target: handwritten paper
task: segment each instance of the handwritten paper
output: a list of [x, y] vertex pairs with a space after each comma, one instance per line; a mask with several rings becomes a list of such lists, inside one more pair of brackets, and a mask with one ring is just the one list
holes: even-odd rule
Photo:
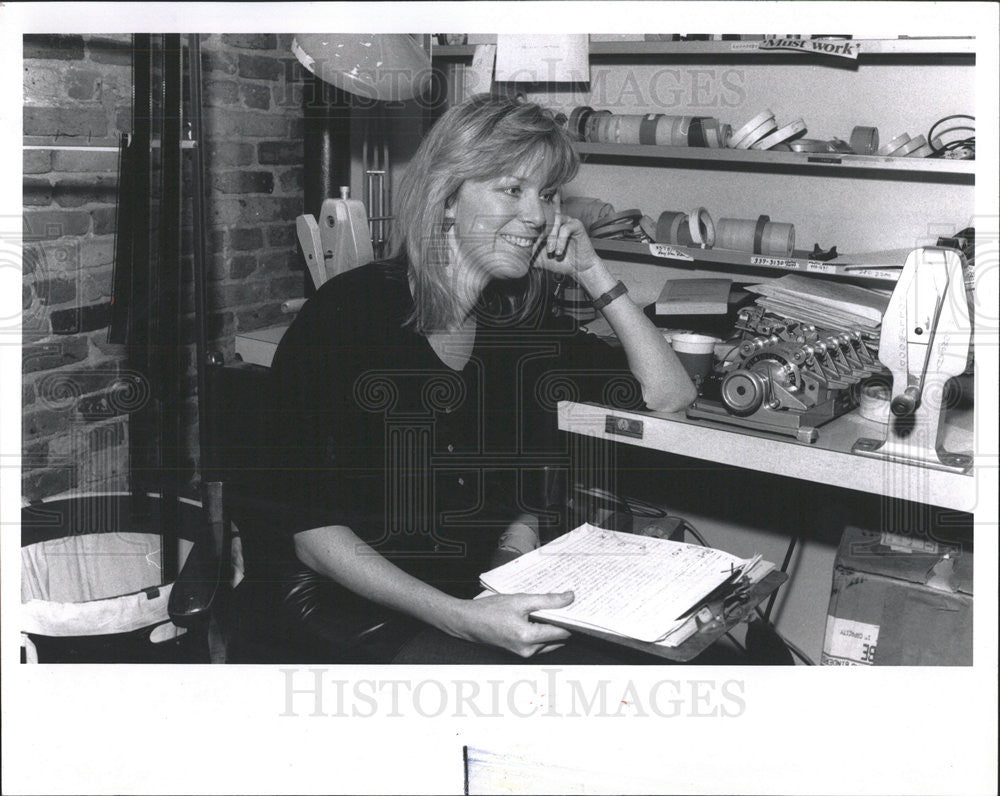
[[548, 593], [572, 590], [575, 594], [575, 602], [564, 608], [536, 612], [538, 618], [573, 622], [603, 629], [643, 641], [653, 642], [664, 638], [688, 611], [747, 562], [726, 552], [705, 547], [611, 531], [586, 524], [552, 542], [481, 576], [482, 585], [499, 593]]

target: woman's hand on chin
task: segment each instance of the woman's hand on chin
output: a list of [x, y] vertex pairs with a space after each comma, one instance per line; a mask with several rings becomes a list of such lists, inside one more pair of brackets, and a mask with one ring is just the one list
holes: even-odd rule
[[566, 630], [552, 625], [530, 621], [529, 615], [537, 610], [560, 608], [569, 605], [575, 599], [572, 592], [550, 594], [493, 595], [473, 600], [463, 601], [461, 615], [455, 626], [445, 629], [452, 634], [470, 641], [487, 644], [507, 650], [523, 658], [560, 646], [571, 634]]
[[541, 243], [539, 251], [535, 259], [535, 265], [553, 272], [573, 276], [587, 270], [601, 262], [592, 245], [583, 224], [578, 219], [562, 215], [558, 196], [554, 199], [555, 211], [553, 223], [546, 236]]

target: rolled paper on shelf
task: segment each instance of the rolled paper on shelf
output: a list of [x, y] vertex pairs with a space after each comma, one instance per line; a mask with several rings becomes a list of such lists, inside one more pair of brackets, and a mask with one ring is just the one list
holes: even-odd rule
[[743, 149], [747, 149], [776, 130], [777, 125], [773, 117], [768, 119], [737, 142], [736, 148]]
[[906, 133], [902, 133], [883, 145], [877, 150], [877, 154], [883, 156], [890, 155], [910, 140], [910, 136]]
[[769, 119], [773, 119], [773, 113], [770, 109], [765, 109], [751, 119], [742, 126], [733, 132], [731, 140], [731, 146], [736, 147], [740, 141], [752, 131], [758, 128]]
[[688, 219], [688, 227], [691, 238], [694, 244], [706, 248], [710, 248], [714, 245], [716, 238], [715, 226], [711, 217], [707, 210], [703, 207], [698, 207], [689, 214]]
[[659, 121], [663, 116], [663, 114], [656, 114], [650, 113], [643, 117], [640, 124], [639, 135], [639, 143], [645, 145], [654, 145], [657, 143], [656, 138], [656, 132]]
[[678, 232], [681, 226], [687, 224], [687, 214], [681, 212], [669, 211], [665, 211], [659, 215], [656, 225], [656, 233], [654, 238], [657, 243], [670, 244], [674, 244], [678, 243]]
[[864, 126], [854, 126], [849, 140], [849, 144], [856, 154], [863, 155], [873, 155], [877, 153], [879, 146], [879, 138], [878, 129], [874, 127]]
[[788, 141], [802, 134], [806, 131], [806, 126], [801, 118], [779, 129], [750, 146], [754, 149], [767, 150], [777, 145]]

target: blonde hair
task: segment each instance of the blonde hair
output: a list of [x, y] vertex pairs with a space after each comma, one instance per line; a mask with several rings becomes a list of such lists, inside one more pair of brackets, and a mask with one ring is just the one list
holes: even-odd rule
[[[446, 277], [449, 254], [445, 212], [465, 180], [490, 179], [515, 172], [541, 152], [548, 170], [542, 181], [546, 188], [556, 188], [574, 178], [580, 163], [570, 139], [551, 111], [537, 104], [502, 96], [478, 95], [448, 110], [430, 130], [407, 168], [398, 190], [397, 220], [393, 227], [392, 248], [395, 255], [407, 254], [414, 279], [414, 308], [404, 323], [419, 332], [443, 328], [453, 321], [454, 303]], [[533, 268], [525, 278], [491, 283], [481, 308], [488, 316], [516, 321], [528, 314], [541, 294], [543, 276]]]

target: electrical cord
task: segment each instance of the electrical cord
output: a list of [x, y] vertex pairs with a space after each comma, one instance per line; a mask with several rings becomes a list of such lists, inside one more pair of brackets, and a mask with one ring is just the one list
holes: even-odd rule
[[[787, 548], [780, 570], [782, 572], [786, 572], [793, 552], [797, 542], [797, 537], [792, 537]], [[769, 623], [771, 614], [777, 595], [777, 589], [770, 596], [763, 618]]]
[[940, 131], [936, 129], [946, 122], [955, 119], [966, 119], [975, 121], [975, 117], [967, 114], [954, 114], [942, 118], [935, 122], [930, 128], [927, 135], [927, 141], [933, 152], [932, 157], [944, 157], [946, 153], [965, 147], [970, 150], [974, 159], [975, 153], [975, 135], [948, 142], [939, 147], [934, 145], [934, 141], [938, 136], [957, 131], [968, 130], [975, 132], [975, 127], [967, 125], [956, 125]]

